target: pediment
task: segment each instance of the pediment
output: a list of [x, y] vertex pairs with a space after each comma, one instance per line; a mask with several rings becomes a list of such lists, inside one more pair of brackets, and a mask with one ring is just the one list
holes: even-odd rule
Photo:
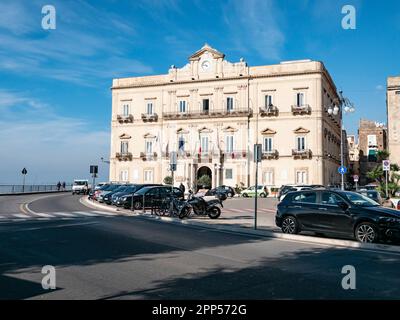
[[225, 56], [224, 54], [213, 48], [207, 44], [205, 44], [201, 49], [196, 52], [191, 56], [189, 58], [190, 61], [195, 61], [200, 59], [203, 54], [207, 52], [211, 54], [213, 58], [224, 58]]
[[302, 127], [300, 127], [298, 128], [295, 130], [294, 129], [294, 133], [299, 134], [303, 134], [308, 133], [311, 131]]
[[264, 129], [261, 133], [263, 135], [272, 135], [276, 134], [276, 131], [272, 129], [268, 128]]
[[125, 133], [121, 135], [118, 137], [121, 139], [131, 139], [131, 136]]
[[237, 129], [236, 129], [230, 126], [229, 126], [225, 128], [224, 127], [223, 132], [236, 132], [239, 130]]
[[157, 137], [155, 135], [148, 133], [147, 132], [144, 136], [145, 139], [154, 139]]
[[181, 128], [177, 130], [176, 133], [179, 134], [189, 134], [189, 131], [185, 129]]
[[204, 127], [198, 130], [200, 134], [201, 133], [211, 133], [214, 131], [206, 127]]

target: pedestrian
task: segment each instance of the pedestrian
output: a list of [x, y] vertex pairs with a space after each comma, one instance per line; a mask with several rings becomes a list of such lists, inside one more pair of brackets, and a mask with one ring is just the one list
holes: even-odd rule
[[62, 184], [62, 190], [65, 191], [66, 189], [66, 184], [65, 180]]
[[185, 189], [186, 191], [185, 187], [181, 181], [180, 187], [179, 185], [179, 189], [183, 192], [181, 193], [185, 194]]
[[57, 184], [57, 191], [60, 191], [61, 186], [61, 182], [59, 181]]

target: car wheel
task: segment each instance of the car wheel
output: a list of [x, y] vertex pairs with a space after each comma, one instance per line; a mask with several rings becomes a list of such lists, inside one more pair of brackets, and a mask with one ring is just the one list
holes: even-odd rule
[[356, 227], [355, 232], [355, 237], [359, 242], [368, 243], [373, 243], [377, 241], [378, 239], [378, 234], [376, 226], [371, 223], [366, 222], [362, 222]]
[[134, 210], [138, 210], [142, 209], [142, 205], [139, 201], [135, 201], [137, 202], [134, 202], [133, 206]]
[[261, 193], [260, 196], [260, 197], [265, 198], [266, 198], [266, 194], [265, 193]]
[[288, 216], [284, 218], [282, 222], [282, 226], [281, 228], [283, 233], [288, 234], [297, 234], [299, 231], [298, 223], [296, 218], [293, 216]]
[[234, 197], [232, 196], [234, 195], [230, 192], [228, 192], [227, 196], [230, 198]]
[[242, 196], [246, 198], [248, 197], [248, 194], [246, 193], [245, 192]]

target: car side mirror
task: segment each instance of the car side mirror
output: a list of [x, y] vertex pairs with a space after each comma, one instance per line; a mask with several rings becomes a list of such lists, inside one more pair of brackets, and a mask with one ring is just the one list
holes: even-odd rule
[[347, 203], [343, 202], [339, 202], [338, 205], [339, 207], [345, 211], [349, 208], [349, 205]]

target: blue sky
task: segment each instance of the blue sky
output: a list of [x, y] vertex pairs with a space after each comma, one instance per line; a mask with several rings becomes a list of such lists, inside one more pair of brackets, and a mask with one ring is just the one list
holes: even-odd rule
[[[197, 0], [100, 0], [92, 1], [70, 0], [43, 1], [33, 0], [0, 0], [0, 183], [19, 183], [21, 179], [20, 170], [27, 166], [29, 183], [43, 183], [61, 180], [71, 181], [75, 177], [87, 177], [89, 164], [100, 164], [100, 180], [106, 180], [109, 166], [100, 162], [100, 157], [108, 158], [111, 109], [111, 81], [113, 77], [133, 76], [166, 73], [170, 65], [184, 66], [189, 56], [206, 42], [226, 54], [229, 61], [237, 61], [243, 56], [250, 65], [272, 64], [284, 60], [309, 58], [323, 61], [340, 90], [355, 103], [358, 112], [345, 118], [345, 126], [351, 132], [356, 132], [359, 118], [386, 122], [385, 85], [387, 76], [400, 74], [400, 3], [395, 0], [334, 1], [330, 0], [235, 0], [219, 1]], [[341, 28], [342, 8], [345, 4], [352, 4], [357, 10], [357, 30], [345, 30]], [[41, 29], [42, 7], [48, 4], [55, 5], [57, 16], [57, 30]]]

